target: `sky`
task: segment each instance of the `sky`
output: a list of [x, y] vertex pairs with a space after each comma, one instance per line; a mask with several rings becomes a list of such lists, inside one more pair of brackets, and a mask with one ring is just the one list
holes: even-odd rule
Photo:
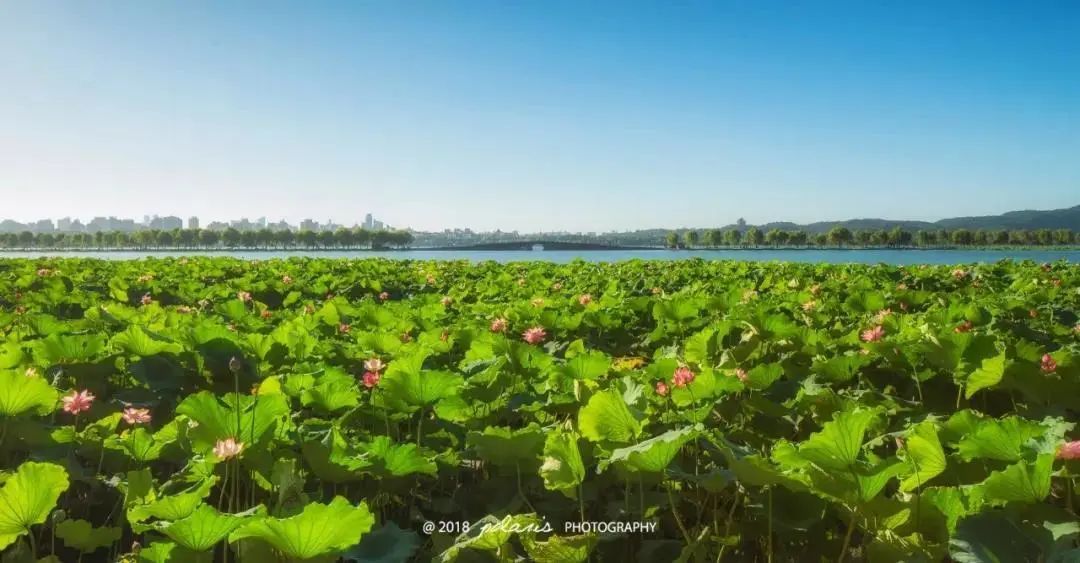
[[1080, 2], [791, 2], [418, 0], [281, 2], [3, 0], [0, 8], [0, 217], [18, 220], [92, 216], [196, 215], [204, 220], [266, 217], [297, 222], [306, 218], [354, 225], [368, 212], [395, 226], [429, 230], [459, 227], [477, 230], [593, 231], [722, 226], [742, 217], [751, 223], [878, 217], [928, 219], [1080, 205]]

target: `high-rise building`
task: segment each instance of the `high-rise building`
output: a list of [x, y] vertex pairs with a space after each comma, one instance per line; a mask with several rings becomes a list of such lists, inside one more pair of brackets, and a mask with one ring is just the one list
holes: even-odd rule
[[57, 230], [63, 232], [68, 232], [72, 230], [72, 219], [69, 217], [65, 217], [58, 220], [57, 223]]
[[363, 227], [368, 230], [372, 230], [374, 227], [374, 221], [372, 213], [368, 213], [365, 217]]
[[194, 230], [199, 228], [200, 223], [198, 216], [191, 216], [188, 220], [187, 225], [188, 229]]
[[311, 219], [304, 219], [300, 224], [300, 230], [305, 231], [319, 231], [319, 223]]

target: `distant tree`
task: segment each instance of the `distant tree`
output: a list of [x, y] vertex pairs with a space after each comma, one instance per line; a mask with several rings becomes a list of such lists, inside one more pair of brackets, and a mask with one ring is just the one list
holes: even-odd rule
[[197, 229], [183, 229], [179, 231], [178, 242], [180, 245], [188, 249], [193, 248], [198, 240], [199, 232]]
[[724, 240], [726, 245], [734, 247], [739, 245], [741, 241], [742, 237], [742, 232], [737, 229], [729, 229], [724, 232]]
[[276, 238], [274, 232], [267, 228], [257, 230], [256, 235], [256, 241], [259, 246], [265, 248], [269, 248], [276, 242]]
[[1047, 229], [1038, 229], [1035, 233], [1035, 242], [1039, 245], [1047, 246], [1053, 244], [1053, 235], [1051, 230]]
[[947, 245], [951, 239], [948, 231], [944, 229], [939, 229], [935, 231], [935, 239], [938, 245]]
[[217, 246], [220, 239], [219, 232], [207, 229], [199, 230], [198, 239], [200, 245], [208, 248]]
[[242, 234], [236, 228], [228, 227], [222, 234], [222, 241], [226, 247], [235, 248], [241, 244], [242, 240]]
[[696, 230], [688, 230], [684, 235], [684, 239], [685, 243], [688, 248], [692, 248], [697, 246], [699, 241], [699, 236]]
[[295, 233], [288, 229], [283, 229], [273, 233], [275, 242], [282, 248], [289, 248], [294, 245], [296, 240]]
[[[673, 231], [666, 233], [665, 240], [665, 246], [671, 249], [675, 249], [679, 247], [679, 237], [677, 233]], [[372, 247], [375, 248], [377, 236], [373, 238]], [[376, 235], [378, 234], [376, 231]]]
[[705, 232], [704, 241], [705, 245], [711, 248], [715, 248], [723, 244], [723, 234], [721, 230], [717, 229], [711, 229]]
[[864, 246], [868, 246], [872, 243], [873, 237], [873, 233], [869, 230], [861, 229], [856, 231], [855, 231], [853, 235], [855, 240], [859, 245]]
[[850, 230], [845, 227], [838, 226], [831, 228], [826, 237], [828, 242], [839, 247], [852, 242], [853, 236]]
[[774, 247], [780, 244], [779, 239], [783, 232], [778, 229], [774, 228], [765, 233], [764, 239], [766, 243]]
[[244, 248], [256, 248], [258, 244], [258, 237], [256, 231], [247, 230], [240, 232], [240, 240], [239, 244]]
[[889, 245], [889, 234], [883, 229], [875, 229], [871, 234], [871, 239], [873, 244], [877, 246], [882, 247]]
[[1006, 230], [996, 230], [992, 235], [992, 243], [996, 245], [1005, 245], [1009, 243], [1009, 232]]
[[754, 247], [761, 246], [764, 242], [764, 235], [761, 230], [756, 227], [750, 227], [746, 232], [744, 238], [745, 242]]
[[35, 238], [33, 232], [26, 230], [20, 232], [18, 236], [18, 240], [20, 247], [25, 248], [30, 248], [33, 243]]
[[812, 239], [815, 245], [819, 247], [826, 246], [829, 240], [828, 233], [815, 233]]
[[974, 235], [970, 230], [961, 228], [954, 230], [951, 234], [951, 240], [953, 244], [960, 246], [967, 246], [972, 244], [974, 240]]
[[315, 247], [317, 243], [317, 233], [310, 230], [301, 230], [297, 235], [297, 241], [303, 246], [308, 249], [311, 249]]
[[1054, 231], [1054, 243], [1060, 245], [1067, 245], [1072, 243], [1073, 239], [1073, 233], [1068, 229], [1058, 229]]
[[[372, 241], [372, 232], [362, 228], [355, 228], [353, 235], [356, 244], [361, 247], [369, 245]], [[411, 239], [409, 244], [411, 244]]]
[[1014, 230], [1009, 232], [1009, 243], [1015, 245], [1025, 245], [1029, 244], [1029, 236], [1027, 230]]
[[984, 246], [988, 245], [990, 240], [990, 236], [986, 230], [982, 229], [977, 229], [974, 234], [974, 244], [977, 246]]
[[809, 238], [808, 234], [804, 231], [800, 230], [796, 230], [788, 233], [788, 239], [791, 244], [795, 246], [807, 246], [809, 242]]
[[174, 243], [174, 237], [172, 231], [155, 231], [155, 239], [154, 243], [161, 248], [171, 247]]

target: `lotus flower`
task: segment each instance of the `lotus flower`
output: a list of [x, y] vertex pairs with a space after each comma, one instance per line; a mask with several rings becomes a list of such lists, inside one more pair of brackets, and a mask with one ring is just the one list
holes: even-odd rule
[[654, 295], [659, 295], [664, 291], [659, 287], [653, 287], [650, 292]]
[[1041, 359], [1041, 370], [1045, 373], [1052, 373], [1056, 371], [1057, 367], [1057, 363], [1050, 354], [1044, 354]]
[[406, 343], [410, 342], [412, 341], [412, 337], [410, 333], [409, 332], [405, 332], [401, 334], [400, 338], [401, 342]]
[[1051, 270], [1051, 265], [1048, 263], [1044, 263], [1040, 266], [1043, 271], [1047, 272]]
[[563, 288], [563, 284], [560, 282], [556, 282], [552, 285], [552, 289], [555, 291], [559, 291]]
[[216, 442], [213, 448], [213, 454], [221, 460], [227, 460], [239, 455], [244, 448], [244, 444], [235, 440], [235, 439], [231, 437]]
[[453, 299], [449, 296], [445, 296], [441, 298], [440, 303], [445, 307], [450, 305], [453, 303]]
[[1057, 450], [1057, 458], [1063, 460], [1075, 460], [1080, 459], [1080, 440], [1076, 440], [1074, 441], [1066, 442]]
[[426, 281], [427, 285], [434, 285], [436, 282], [435, 276], [429, 275], [426, 277]]
[[289, 285], [293, 283], [293, 278], [290, 277], [292, 276], [287, 275], [283, 275], [281, 280], [284, 285]]
[[46, 277], [52, 274], [52, 270], [51, 270], [47, 268], [41, 268], [37, 270], [37, 276], [42, 277]]
[[242, 302], [247, 303], [251, 301], [252, 297], [250, 293], [246, 291], [239, 291], [237, 294], [238, 297]]
[[86, 390], [81, 391], [73, 391], [68, 395], [62, 397], [62, 409], [66, 412], [75, 415], [90, 409], [95, 397], [93, 394]]
[[809, 288], [810, 293], [815, 296], [817, 296], [821, 291], [821, 285], [819, 284], [815, 284]]
[[362, 382], [365, 388], [371, 389], [377, 386], [381, 378], [380, 374], [375, 371], [368, 371], [363, 374], [362, 378]]
[[526, 285], [526, 280], [523, 278], [519, 278], [517, 282], [520, 287], [522, 287]]
[[665, 382], [661, 381], [656, 383], [655, 390], [656, 393], [661, 396], [667, 396], [669, 392], [669, 389]]
[[879, 341], [883, 338], [885, 333], [884, 329], [880, 324], [874, 327], [866, 330], [861, 333], [861, 339], [865, 342], [875, 342]]
[[686, 366], [681, 366], [675, 370], [672, 379], [673, 384], [677, 387], [684, 387], [693, 381], [696, 375]]
[[339, 333], [344, 334], [346, 334], [350, 332], [351, 328], [350, 324], [344, 323], [340, 323], [338, 329]]
[[272, 315], [271, 311], [268, 309], [263, 309], [260, 313], [260, 317], [263, 319], [270, 319]]
[[592, 296], [589, 294], [583, 294], [578, 297], [578, 302], [580, 306], [585, 306], [589, 305], [592, 301]]
[[965, 270], [957, 268], [959, 269], [954, 269], [951, 273], [954, 278], [958, 280], [965, 278], [969, 274]]
[[381, 301], [385, 301], [390, 299], [390, 294], [387, 292], [383, 291], [378, 296]]
[[152, 274], [143, 274], [138, 277], [137, 280], [140, 283], [145, 283], [150, 281], [154, 278]]
[[372, 358], [364, 361], [364, 367], [366, 371], [379, 373], [386, 367], [386, 365], [381, 359], [377, 358]]
[[811, 312], [815, 310], [817, 306], [816, 300], [809, 300], [801, 305], [802, 310], [807, 313]]
[[876, 313], [873, 319], [876, 324], [880, 324], [884, 321], [886, 317], [891, 316], [892, 312], [891, 308], [886, 308]]
[[133, 425], [150, 423], [151, 419], [151, 415], [149, 410], [144, 408], [137, 408], [129, 407], [124, 409], [122, 415], [122, 419], [127, 423]]
[[523, 338], [526, 343], [534, 345], [543, 342], [547, 335], [543, 327], [532, 327], [523, 332]]
[[141, 297], [140, 301], [142, 305], [147, 305], [152, 304], [153, 300], [150, 294], [146, 293]]
[[1029, 313], [1029, 317], [1033, 319], [1038, 317], [1038, 311], [1035, 309], [1030, 309], [1028, 315]]
[[558, 458], [550, 457], [545, 457], [540, 469], [540, 473], [548, 473], [560, 471], [562, 467], [562, 463]]
[[959, 324], [954, 328], [954, 332], [959, 334], [960, 333], [965, 333], [969, 332], [973, 329], [973, 325], [971, 321], [965, 320]]
[[735, 376], [742, 382], [747, 382], [748, 378], [748, 374], [746, 370], [742, 368], [736, 368], [735, 372]]
[[491, 322], [490, 328], [491, 332], [499, 333], [507, 331], [508, 326], [508, 321], [503, 318], [497, 318]]
[[1051, 284], [1056, 287], [1060, 287], [1062, 282], [1060, 279], [1055, 278], [1051, 280]]
[[183, 305], [181, 305], [176, 307], [176, 312], [182, 314], [188, 314], [192, 312], [192, 311], [191, 307]]
[[544, 299], [542, 298], [535, 298], [531, 301], [531, 305], [534, 307], [542, 307], [544, 304]]

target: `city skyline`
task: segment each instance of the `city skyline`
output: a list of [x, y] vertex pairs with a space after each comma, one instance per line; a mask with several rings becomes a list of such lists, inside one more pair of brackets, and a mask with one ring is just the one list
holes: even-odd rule
[[328, 220], [325, 223], [311, 218], [305, 219], [294, 224], [284, 220], [270, 221], [264, 216], [253, 220], [243, 217], [237, 219], [204, 221], [198, 216], [193, 215], [185, 218], [175, 215], [152, 215], [144, 214], [141, 221], [116, 215], [96, 216], [85, 221], [80, 218], [68, 216], [55, 219], [45, 218], [24, 222], [6, 218], [0, 219], [0, 232], [11, 232], [25, 230], [32, 232], [81, 232], [112, 231], [127, 232], [148, 229], [164, 230], [189, 229], [224, 230], [231, 227], [241, 231], [266, 229], [273, 230], [318, 231], [333, 230], [344, 227], [351, 228], [363, 228], [369, 230], [391, 230], [391, 226], [376, 218], [368, 212], [361, 221], [350, 224], [341, 224]]

